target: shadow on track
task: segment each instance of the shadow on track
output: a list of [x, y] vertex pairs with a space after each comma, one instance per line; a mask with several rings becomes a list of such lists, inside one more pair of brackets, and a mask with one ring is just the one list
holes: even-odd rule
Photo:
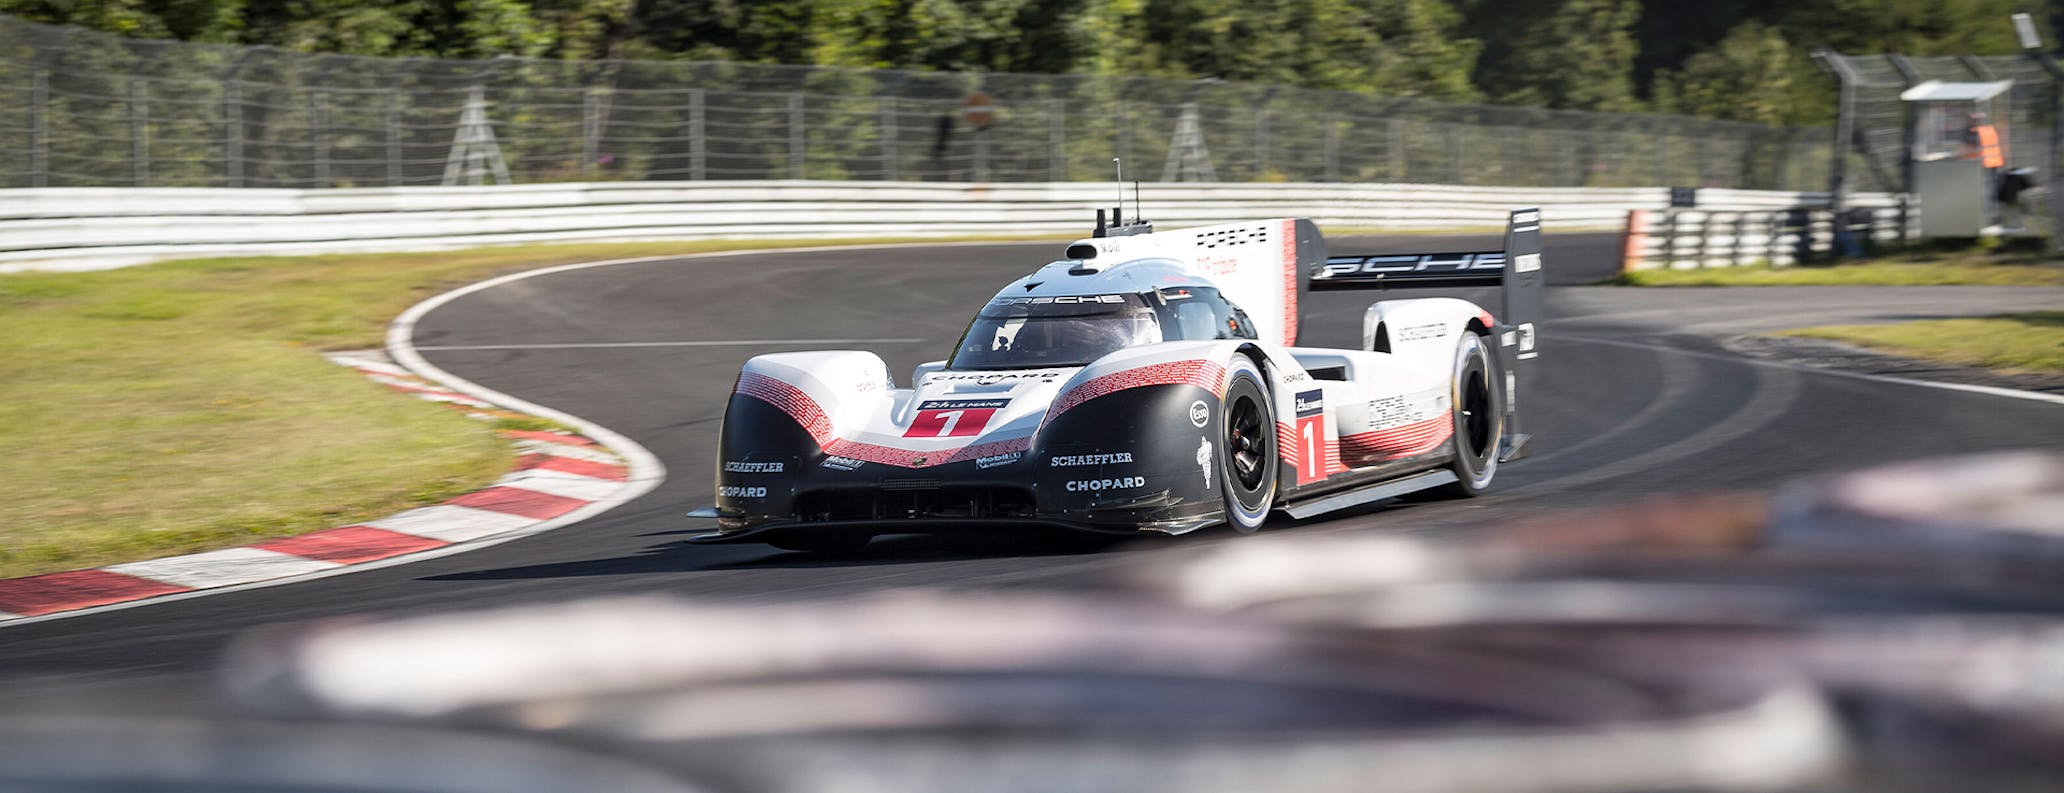
[[[1107, 552], [1128, 552], [1163, 547], [1185, 539], [1167, 537], [1115, 538], [1037, 533], [1000, 533], [977, 536], [929, 535], [883, 535], [857, 552], [835, 555], [793, 552], [762, 545], [708, 546], [679, 541], [664, 542], [629, 556], [497, 568], [425, 577], [426, 581], [522, 580], [745, 569], [784, 569], [898, 566], [987, 559], [1075, 556]], [[701, 532], [654, 532], [645, 536]]]

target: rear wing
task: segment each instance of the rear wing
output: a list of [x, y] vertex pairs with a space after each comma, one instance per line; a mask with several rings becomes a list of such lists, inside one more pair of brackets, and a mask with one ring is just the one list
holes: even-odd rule
[[1519, 395], [1529, 387], [1529, 372], [1537, 356], [1535, 327], [1541, 320], [1544, 283], [1539, 208], [1524, 208], [1510, 213], [1502, 250], [1485, 252], [1327, 256], [1325, 263], [1311, 270], [1308, 289], [1319, 290], [1499, 287], [1500, 300], [1492, 332], [1505, 381], [1508, 431], [1503, 459], [1521, 456], [1528, 436], [1520, 432]]

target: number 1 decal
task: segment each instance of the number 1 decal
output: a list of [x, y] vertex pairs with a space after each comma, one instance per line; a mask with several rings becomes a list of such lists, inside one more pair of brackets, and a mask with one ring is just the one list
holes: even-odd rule
[[909, 438], [935, 438], [981, 435], [991, 417], [1008, 403], [1009, 399], [962, 399], [929, 401], [919, 404], [916, 415], [902, 437]]
[[1326, 458], [1325, 449], [1326, 433], [1323, 397], [1323, 391], [1309, 391], [1297, 394], [1295, 399], [1296, 421], [1295, 427], [1298, 456], [1297, 484], [1301, 486], [1326, 479]]

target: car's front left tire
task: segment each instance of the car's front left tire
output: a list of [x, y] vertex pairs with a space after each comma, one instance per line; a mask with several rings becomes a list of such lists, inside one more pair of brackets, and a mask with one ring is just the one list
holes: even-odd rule
[[1259, 530], [1273, 507], [1278, 485], [1278, 456], [1274, 411], [1260, 371], [1248, 357], [1236, 356], [1228, 374], [1228, 386], [1221, 400], [1219, 463], [1227, 523], [1240, 533], [1251, 533]]

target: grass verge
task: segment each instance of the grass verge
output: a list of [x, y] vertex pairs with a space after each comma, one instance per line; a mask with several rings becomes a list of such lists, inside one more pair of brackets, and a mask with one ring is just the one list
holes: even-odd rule
[[476, 489], [508, 470], [510, 452], [489, 423], [470, 420], [447, 408], [394, 393], [318, 356], [318, 350], [377, 347], [390, 319], [426, 296], [498, 274], [556, 264], [626, 257], [896, 240], [692, 241], [688, 242], [517, 246], [446, 252], [188, 260], [103, 272], [0, 274], [0, 435], [0, 483], [0, 579], [237, 545], [372, 518]]
[[2037, 252], [2021, 250], [1939, 250], [1901, 253], [1863, 262], [1846, 264], [1773, 267], [1765, 265], [1677, 270], [1644, 270], [1621, 274], [1614, 283], [1636, 286], [1737, 286], [1884, 285], [1907, 286], [1944, 285], [2041, 286], [2064, 285], [2064, 263]]
[[1903, 356], [1967, 366], [1977, 366], [2005, 371], [2064, 374], [2064, 310], [1969, 318], [1916, 321], [1896, 324], [1827, 326], [1784, 331], [1783, 335], [1830, 339]]

